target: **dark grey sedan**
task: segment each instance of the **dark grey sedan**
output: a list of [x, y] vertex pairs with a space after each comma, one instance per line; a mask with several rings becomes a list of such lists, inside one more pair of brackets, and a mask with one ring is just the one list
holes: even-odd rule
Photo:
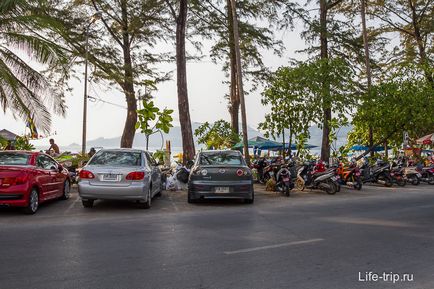
[[190, 174], [188, 186], [188, 202], [191, 203], [201, 199], [241, 199], [250, 204], [254, 202], [254, 194], [252, 173], [247, 166], [243, 157], [239, 151], [228, 150], [224, 151], [203, 151], [198, 153]]

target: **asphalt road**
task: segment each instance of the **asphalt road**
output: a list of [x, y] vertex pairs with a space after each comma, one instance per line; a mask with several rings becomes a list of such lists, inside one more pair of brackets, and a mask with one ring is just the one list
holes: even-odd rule
[[[99, 202], [91, 209], [83, 209], [76, 193], [69, 201], [57, 201], [42, 206], [36, 215], [28, 216], [15, 209], [0, 209], [0, 289], [28, 288], [34, 289], [99, 288], [151, 288], [307, 288], [311, 289], [396, 288], [434, 289], [434, 185], [409, 186], [402, 188], [389, 188], [366, 186], [361, 192], [345, 189], [333, 197], [320, 192], [295, 193], [289, 199], [274, 193], [258, 193], [255, 204], [249, 205], [234, 201], [188, 205], [184, 192], [164, 192], [161, 198], [155, 199], [151, 210], [143, 210], [131, 203]], [[370, 276], [368, 272], [413, 274], [399, 277], [414, 280], [405, 282], [377, 281], [365, 282]]]

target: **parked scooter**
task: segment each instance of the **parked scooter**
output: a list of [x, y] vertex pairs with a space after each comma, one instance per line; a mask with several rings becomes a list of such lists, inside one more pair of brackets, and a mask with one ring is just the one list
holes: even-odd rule
[[409, 182], [413, 185], [419, 185], [420, 183], [420, 178], [422, 178], [422, 176], [415, 166], [411, 166], [413, 167], [405, 167], [404, 170], [404, 174]]
[[340, 163], [338, 168], [337, 169], [337, 173], [340, 177], [340, 181], [339, 179], [341, 185], [345, 185], [351, 188], [353, 188], [357, 190], [361, 190], [363, 182], [362, 182], [360, 169], [358, 168], [356, 162], [352, 160], [348, 167], [344, 167], [343, 163]]
[[315, 164], [307, 162], [298, 171], [298, 175], [303, 181], [302, 188], [314, 189], [318, 189], [322, 190], [331, 195], [336, 194], [339, 188], [339, 184], [337, 182], [337, 178], [336, 178], [334, 169], [329, 169], [321, 172], [315, 170]]
[[365, 183], [369, 182], [381, 184], [387, 187], [392, 187], [393, 183], [390, 173], [390, 165], [384, 161], [378, 160], [375, 165], [371, 167], [368, 162], [366, 158], [365, 161], [361, 168], [362, 176], [362, 182]]
[[425, 167], [419, 170], [419, 172], [421, 175], [421, 176], [420, 180], [427, 183], [431, 185], [434, 185], [434, 165], [430, 167]]
[[406, 185], [407, 181], [407, 179], [404, 173], [404, 169], [401, 164], [398, 164], [394, 162], [393, 161], [390, 167], [390, 175], [392, 179], [393, 182], [402, 187]]
[[276, 190], [281, 192], [285, 194], [285, 196], [289, 197], [290, 195], [290, 191], [294, 188], [294, 184], [291, 177], [291, 173], [287, 166], [288, 165], [283, 165], [277, 173], [276, 176]]

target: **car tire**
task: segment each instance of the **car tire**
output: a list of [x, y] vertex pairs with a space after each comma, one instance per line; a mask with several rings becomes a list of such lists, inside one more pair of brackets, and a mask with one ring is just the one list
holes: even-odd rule
[[69, 180], [66, 180], [63, 187], [63, 193], [61, 197], [62, 200], [66, 200], [70, 198], [70, 194], [71, 186]]
[[254, 194], [253, 192], [251, 198], [247, 199], [244, 200], [244, 203], [249, 204], [253, 204], [254, 202]]
[[197, 203], [197, 200], [193, 198], [192, 197], [190, 193], [188, 193], [188, 200], [187, 200], [189, 204]]
[[88, 208], [92, 208], [94, 204], [94, 200], [90, 200], [86, 199], [87, 200], [82, 200], [82, 203], [83, 207]]
[[29, 196], [29, 202], [28, 206], [24, 208], [24, 212], [27, 214], [35, 214], [39, 207], [39, 196], [38, 192], [36, 188], [33, 188], [30, 193]]
[[151, 190], [152, 192], [152, 188], [150, 185], [148, 191], [147, 200], [145, 202], [141, 202], [140, 204], [142, 209], [150, 209], [152, 204], [152, 195]]

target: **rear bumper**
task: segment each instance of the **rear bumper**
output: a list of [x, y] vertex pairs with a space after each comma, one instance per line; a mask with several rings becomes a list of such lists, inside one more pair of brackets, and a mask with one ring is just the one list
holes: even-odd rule
[[9, 206], [24, 207], [28, 205], [28, 186], [26, 185], [18, 185], [20, 186], [9, 187], [11, 188], [0, 189], [0, 206]]
[[[225, 182], [217, 181], [219, 182], [205, 181], [190, 181], [188, 185], [188, 193], [191, 199], [249, 199], [253, 199], [254, 190], [253, 187], [253, 180], [245, 180], [247, 181], [229, 182]], [[216, 187], [229, 187], [229, 193], [216, 193], [215, 190]]]
[[99, 199], [122, 200], [147, 200], [148, 187], [145, 183], [141, 182], [134, 182], [129, 185], [124, 187], [120, 186], [106, 185], [92, 185], [87, 181], [80, 181], [78, 184], [78, 190], [79, 194], [82, 199]]

